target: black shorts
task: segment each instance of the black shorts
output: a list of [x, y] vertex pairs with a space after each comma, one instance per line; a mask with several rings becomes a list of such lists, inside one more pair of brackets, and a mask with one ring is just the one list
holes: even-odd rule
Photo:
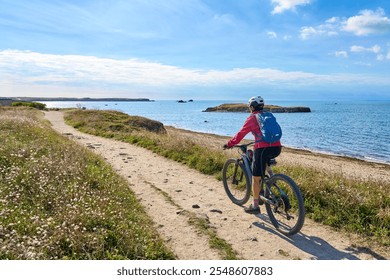
[[275, 146], [277, 147], [273, 147], [259, 148], [254, 150], [253, 174], [253, 176], [261, 176], [265, 174], [267, 160], [277, 157], [281, 152], [281, 146]]

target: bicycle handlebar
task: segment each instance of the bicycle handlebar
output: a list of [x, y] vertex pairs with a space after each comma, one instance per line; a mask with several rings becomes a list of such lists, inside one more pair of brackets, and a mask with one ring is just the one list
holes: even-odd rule
[[246, 153], [248, 149], [248, 146], [255, 144], [257, 142], [250, 142], [250, 143], [238, 145], [235, 145], [229, 148], [238, 148], [244, 153]]
[[253, 145], [257, 142], [251, 142], [247, 144], [236, 145], [232, 146], [232, 148], [235, 147], [239, 148], [246, 147], [251, 146], [249, 145]]
[[256, 143], [257, 142], [250, 142], [250, 143], [238, 145], [235, 145], [231, 147], [227, 147], [227, 145], [224, 145], [223, 149], [225, 150], [226, 149], [234, 148], [238, 148], [242, 151], [245, 152], [247, 151], [247, 147]]
[[[243, 154], [246, 154], [248, 150], [247, 147], [255, 144], [257, 142], [255, 141], [245, 144], [237, 145], [235, 145], [229, 148], [239, 148]], [[275, 159], [276, 158], [270, 158], [269, 160], [268, 158], [267, 165], [269, 166], [276, 165], [277, 163]]]

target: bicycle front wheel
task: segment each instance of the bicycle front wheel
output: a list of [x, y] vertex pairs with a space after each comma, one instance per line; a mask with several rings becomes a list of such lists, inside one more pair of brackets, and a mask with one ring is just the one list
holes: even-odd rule
[[223, 183], [226, 192], [231, 201], [236, 204], [241, 205], [245, 204], [249, 199], [251, 191], [251, 186], [250, 179], [242, 162], [238, 160], [234, 159], [229, 159], [225, 162], [222, 173]]
[[283, 174], [274, 174], [269, 180], [268, 185], [265, 190], [265, 196], [269, 201], [269, 203], [264, 203], [270, 220], [277, 230], [283, 234], [289, 236], [298, 233], [303, 226], [305, 217], [305, 211], [303, 198], [299, 188], [291, 178]]

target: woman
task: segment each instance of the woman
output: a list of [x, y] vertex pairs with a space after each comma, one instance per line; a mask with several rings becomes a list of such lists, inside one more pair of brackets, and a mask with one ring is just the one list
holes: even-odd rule
[[246, 213], [256, 214], [260, 213], [259, 204], [263, 204], [263, 202], [259, 201], [260, 187], [260, 182], [261, 178], [265, 173], [267, 161], [278, 156], [281, 152], [281, 142], [279, 140], [270, 144], [262, 140], [262, 135], [256, 115], [263, 112], [264, 104], [264, 99], [260, 96], [256, 96], [249, 99], [248, 103], [251, 113], [240, 130], [228, 143], [224, 145], [224, 148], [230, 148], [237, 144], [250, 132], [254, 135], [255, 139], [253, 163], [252, 179], [253, 197], [253, 203], [249, 207], [245, 207], [244, 209]]

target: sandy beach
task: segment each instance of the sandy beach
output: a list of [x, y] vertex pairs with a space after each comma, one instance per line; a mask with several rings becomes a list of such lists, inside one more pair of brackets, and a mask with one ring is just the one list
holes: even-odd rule
[[[383, 248], [372, 246], [352, 235], [334, 231], [326, 226], [322, 226], [307, 219], [301, 233], [291, 237], [284, 236], [275, 231], [267, 216], [264, 207], [259, 215], [246, 215], [240, 206], [232, 204], [226, 195], [221, 182], [211, 176], [207, 176], [178, 163], [159, 156], [148, 150], [125, 143], [81, 133], [73, 128], [64, 124], [62, 112], [49, 111], [44, 114], [52, 124], [54, 129], [103, 157], [121, 175], [128, 180], [129, 188], [133, 190], [148, 213], [155, 222], [157, 229], [168, 245], [175, 253], [178, 259], [220, 259], [218, 252], [210, 247], [207, 238], [190, 225], [185, 212], [206, 218], [210, 226], [216, 229], [218, 236], [230, 243], [241, 259], [266, 259], [271, 260], [308, 259], [325, 259], [329, 260], [350, 259], [390, 259], [390, 253]], [[313, 168], [333, 174], [339, 174], [364, 180], [390, 182], [390, 165], [367, 162], [348, 158], [317, 154], [306, 151], [284, 148], [279, 161]], [[167, 127], [168, 133], [174, 133], [183, 137], [188, 137], [200, 143], [220, 149], [228, 138], [215, 135], [198, 133]], [[163, 194], [168, 195], [173, 201], [168, 201]]]

